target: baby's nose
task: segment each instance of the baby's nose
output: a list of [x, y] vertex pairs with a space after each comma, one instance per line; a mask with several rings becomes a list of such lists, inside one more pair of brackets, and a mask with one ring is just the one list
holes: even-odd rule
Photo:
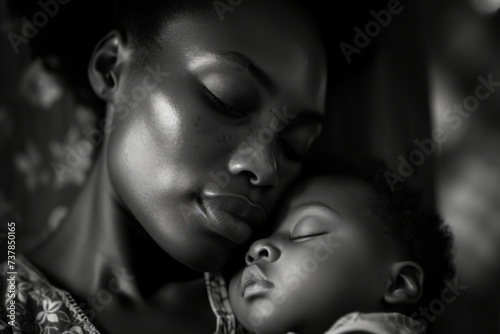
[[245, 258], [247, 266], [260, 261], [275, 262], [280, 256], [280, 250], [269, 242], [267, 239], [261, 239], [254, 242], [247, 253]]

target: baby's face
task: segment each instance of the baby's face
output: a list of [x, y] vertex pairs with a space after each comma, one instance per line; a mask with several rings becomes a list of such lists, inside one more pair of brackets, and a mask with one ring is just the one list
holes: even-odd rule
[[246, 256], [247, 266], [231, 279], [229, 290], [230, 301], [238, 320], [247, 328], [259, 333], [285, 333], [291, 331], [303, 334], [312, 333], [321, 333], [329, 328], [339, 317], [354, 311], [367, 312], [380, 310], [383, 295], [387, 282], [386, 275], [391, 263], [375, 232], [374, 217], [370, 216], [370, 203], [375, 197], [354, 181], [322, 177], [295, 186], [279, 207], [275, 217], [276, 227], [268, 238], [257, 240], [250, 248]]

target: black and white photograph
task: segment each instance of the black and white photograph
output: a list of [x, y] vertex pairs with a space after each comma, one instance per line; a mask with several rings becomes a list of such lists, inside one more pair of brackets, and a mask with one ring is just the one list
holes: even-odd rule
[[50, 0], [0, 0], [0, 334], [500, 334], [500, 0]]

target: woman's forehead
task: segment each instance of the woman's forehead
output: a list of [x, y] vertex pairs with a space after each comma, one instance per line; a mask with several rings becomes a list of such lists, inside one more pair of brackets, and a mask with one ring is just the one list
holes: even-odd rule
[[263, 1], [244, 2], [232, 11], [226, 13], [225, 19], [221, 22], [214, 8], [214, 13], [198, 14], [203, 16], [181, 16], [170, 21], [162, 31], [160, 38], [163, 46], [162, 54], [176, 52], [182, 55], [186, 55], [185, 62], [191, 62], [200, 57], [227, 54], [240, 54], [249, 59], [254, 64], [275, 81], [278, 86], [287, 86], [301, 96], [308, 95], [317, 100], [319, 94], [323, 100], [326, 87], [326, 57], [321, 37], [312, 20], [304, 13], [290, 5], [280, 2], [271, 4]]

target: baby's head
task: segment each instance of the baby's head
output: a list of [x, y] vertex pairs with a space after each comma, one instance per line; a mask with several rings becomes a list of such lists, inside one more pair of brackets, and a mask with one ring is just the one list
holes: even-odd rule
[[320, 175], [300, 181], [293, 187], [277, 209], [273, 222], [275, 226], [270, 236], [253, 243], [246, 255], [246, 266], [231, 279], [229, 290], [230, 301], [237, 318], [246, 328], [257, 333], [284, 333], [291, 331], [303, 334], [324, 332], [339, 318], [351, 312], [397, 312], [409, 315], [419, 306], [427, 305], [434, 298], [439, 297], [445, 280], [453, 276], [453, 267], [451, 263], [451, 237], [437, 215], [425, 213], [416, 207], [416, 203], [400, 190], [391, 193], [382, 174], [373, 177]]

